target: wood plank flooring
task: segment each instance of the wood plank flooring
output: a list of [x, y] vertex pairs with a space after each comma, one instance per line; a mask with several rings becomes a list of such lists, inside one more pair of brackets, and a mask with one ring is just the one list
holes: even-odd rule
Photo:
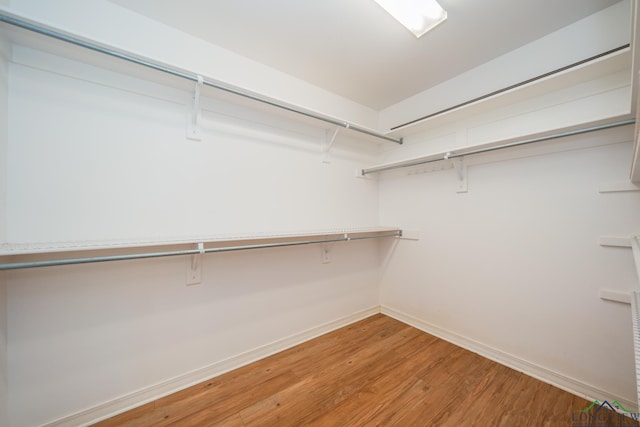
[[470, 352], [383, 315], [375, 315], [252, 364], [101, 422], [96, 426], [449, 426], [573, 426], [572, 414], [589, 406], [589, 402]]

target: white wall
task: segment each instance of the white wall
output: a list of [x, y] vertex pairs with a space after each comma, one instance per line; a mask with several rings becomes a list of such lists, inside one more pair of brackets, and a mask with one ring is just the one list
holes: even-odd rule
[[[378, 224], [376, 180], [357, 178], [354, 171], [376, 158], [377, 144], [338, 135], [328, 164], [320, 162], [325, 130], [215, 98], [210, 92], [202, 101], [202, 141], [185, 139], [191, 93], [104, 70], [15, 45], [9, 72], [9, 141], [7, 213], [9, 243], [20, 243], [126, 239], [167, 239], [192, 236], [369, 226]], [[147, 399], [247, 361], [246, 352], [258, 357], [335, 326], [378, 309], [378, 251], [376, 242], [333, 243], [330, 264], [321, 264], [321, 248], [316, 245], [205, 256], [202, 284], [185, 287], [187, 257], [13, 271], [7, 274], [9, 397], [9, 426], [38, 425], [90, 408], [96, 417], [140, 402], [139, 389]]]
[[6, 286], [5, 274], [3, 272], [0, 276], [0, 425], [8, 425], [8, 376], [8, 324]]
[[621, 46], [630, 43], [630, 19], [631, 1], [625, 0], [599, 12], [475, 68], [452, 78], [436, 86], [402, 101], [385, 109], [380, 112], [380, 128], [386, 131], [394, 127], [510, 86]]
[[[7, 89], [8, 85], [8, 68], [9, 46], [2, 36], [0, 38], [0, 167], [2, 171], [0, 175], [0, 215], [0, 241], [6, 241], [6, 211], [4, 207], [6, 206], [6, 179], [8, 124], [8, 93]], [[7, 380], [8, 375], [7, 352], [7, 312], [5, 279], [4, 274], [0, 274], [0, 425], [6, 425], [8, 420], [7, 409], [7, 399], [8, 395]]]
[[8, 425], [8, 398], [9, 394], [8, 389], [8, 325], [6, 286], [5, 274], [3, 272], [0, 276], [0, 425]]
[[331, 164], [321, 163], [321, 152], [324, 130], [209, 98], [202, 100], [202, 142], [185, 138], [192, 94], [69, 61], [30, 49], [15, 47], [11, 71], [9, 148], [10, 152], [7, 218], [9, 226], [7, 239], [10, 243], [141, 238], [155, 239], [235, 233], [289, 231], [377, 225], [376, 181], [354, 178], [356, 168], [374, 158], [377, 148], [375, 143], [349, 140], [341, 133], [334, 145]]
[[10, 43], [4, 36], [4, 34], [0, 33], [0, 162], [2, 173], [0, 173], [0, 206], [4, 206], [0, 211], [0, 242], [6, 242], [6, 209], [3, 208], [6, 206], [7, 182], [7, 175], [6, 168], [8, 163], [7, 159], [8, 145], [8, 85], [9, 75], [8, 66], [10, 54]]
[[[241, 354], [275, 343], [269, 350], [278, 350], [306, 331], [340, 319], [354, 320], [354, 316], [378, 305], [377, 275], [378, 271], [377, 246], [373, 242], [363, 241], [335, 244], [331, 248], [332, 263], [320, 264], [320, 247], [285, 248], [210, 255], [205, 256], [203, 284], [185, 287], [186, 258], [177, 258], [15, 271], [8, 274], [9, 340], [9, 362], [11, 373], [9, 394], [10, 426], [38, 425], [158, 384], [159, 390], [172, 389], [162, 383], [183, 376], [202, 380], [247, 359]], [[128, 404], [141, 404], [139, 399], [124, 400]], [[266, 355], [264, 351], [257, 351], [253, 357]], [[117, 403], [108, 408], [122, 409]], [[141, 397], [153, 396], [153, 390]]]
[[[8, 369], [8, 425], [36, 425], [99, 405], [104, 414], [165, 391], [180, 382], [228, 369], [246, 353], [256, 355], [282, 347], [322, 329], [364, 314], [379, 303], [408, 320], [458, 336], [602, 391], [604, 396], [634, 401], [629, 307], [597, 299], [600, 287], [626, 290], [636, 283], [628, 250], [598, 247], [598, 236], [637, 233], [640, 201], [637, 193], [598, 194], [599, 182], [625, 180], [629, 165], [630, 137], [624, 129], [578, 138], [579, 149], [558, 152], [518, 151], [536, 156], [487, 155], [469, 167], [469, 193], [457, 194], [453, 170], [420, 174], [421, 168], [382, 174], [378, 180], [354, 178], [354, 169], [377, 162], [377, 146], [339, 135], [329, 165], [320, 163], [324, 130], [216, 98], [211, 92], [203, 101], [202, 142], [185, 139], [191, 93], [89, 66], [27, 48], [16, 47], [9, 70], [9, 114], [5, 242], [20, 243], [124, 239], [159, 239], [227, 233], [272, 232], [382, 224], [421, 230], [421, 240], [380, 246], [371, 241], [332, 245], [332, 263], [321, 264], [319, 247], [287, 248], [205, 256], [203, 284], [185, 287], [185, 257], [16, 271], [6, 274]], [[11, 7], [84, 35], [267, 94], [279, 94], [288, 101], [366, 124], [376, 122], [374, 113], [274, 72], [132, 14], [106, 1], [17, 1]], [[382, 154], [385, 160], [512, 136], [527, 124], [529, 132], [548, 130], [547, 118], [562, 117], [553, 127], [625, 113], [616, 109], [629, 99], [629, 87], [613, 75], [590, 88], [591, 98], [569, 91], [543, 105], [522, 103], [481, 119], [430, 131]], [[561, 110], [536, 111], [557, 104]]]
[[377, 127], [377, 112], [361, 105], [229, 51], [130, 11], [106, 0], [11, 0], [11, 11], [107, 45], [116, 47], [159, 62], [200, 74], [206, 77], [269, 97], [356, 124], [373, 128]]
[[404, 144], [400, 147], [388, 145], [381, 147], [381, 162], [398, 162], [409, 158], [448, 152], [461, 152], [488, 145], [497, 145], [517, 139], [527, 139], [534, 135], [538, 135], [589, 126], [604, 122], [618, 121], [629, 117], [629, 102], [631, 98], [631, 88], [628, 71], [630, 64], [630, 55], [622, 54], [611, 60], [602, 61], [566, 76], [557, 77], [508, 94], [504, 94], [478, 104], [428, 120], [414, 133], [404, 138]]
[[382, 174], [380, 178], [380, 222], [420, 231], [420, 241], [401, 240], [384, 263], [381, 283], [381, 303], [389, 313], [514, 366], [525, 366], [530, 372], [596, 399], [620, 399], [635, 407], [635, 380], [629, 305], [599, 300], [599, 288], [628, 291], [637, 283], [630, 249], [599, 247], [599, 236], [628, 236], [640, 230], [640, 192], [599, 194], [600, 182], [626, 182], [630, 163], [632, 128], [628, 127], [576, 137], [566, 142], [556, 141], [548, 147], [533, 147], [468, 159], [468, 193], [456, 193], [457, 178], [453, 170], [425, 173], [419, 168]]

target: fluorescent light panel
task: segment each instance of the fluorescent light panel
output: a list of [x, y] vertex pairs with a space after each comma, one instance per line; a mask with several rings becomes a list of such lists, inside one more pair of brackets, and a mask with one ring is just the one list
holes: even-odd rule
[[447, 12], [438, 4], [436, 0], [373, 0], [378, 4], [410, 31], [418, 38], [442, 22], [447, 19]]

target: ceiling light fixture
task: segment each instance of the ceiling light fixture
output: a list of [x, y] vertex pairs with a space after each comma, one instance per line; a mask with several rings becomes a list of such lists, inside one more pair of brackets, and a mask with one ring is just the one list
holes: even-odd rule
[[418, 38], [447, 19], [447, 12], [438, 4], [436, 0], [373, 0], [378, 4], [410, 31]]

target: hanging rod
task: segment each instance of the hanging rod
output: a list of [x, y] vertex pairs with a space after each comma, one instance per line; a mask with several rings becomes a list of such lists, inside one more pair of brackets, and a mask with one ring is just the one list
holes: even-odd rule
[[404, 161], [391, 164], [376, 166], [369, 168], [362, 169], [361, 174], [363, 176], [373, 173], [425, 164], [435, 162], [494, 151], [546, 141], [559, 138], [577, 135], [616, 127], [623, 126], [636, 123], [635, 119], [629, 119], [627, 120], [619, 121], [555, 134], [543, 136], [500, 145], [456, 153], [452, 152], [448, 152], [434, 155], [422, 158], [411, 159]]
[[630, 47], [630, 43], [626, 44], [584, 59], [525, 80], [472, 99], [430, 114], [418, 118], [405, 123], [394, 126], [389, 130], [394, 131], [417, 123], [446, 113], [478, 102], [509, 91], [516, 89], [577, 67], [626, 49]]
[[0, 271], [31, 268], [56, 266], [105, 262], [165, 257], [187, 255], [194, 255], [204, 253], [214, 253], [258, 249], [328, 243], [380, 238], [401, 237], [402, 231], [398, 230], [392, 233], [357, 236], [351, 237], [348, 233], [344, 233], [343, 237], [327, 239], [321, 239], [287, 242], [270, 243], [234, 246], [199, 249], [193, 249], [130, 254], [100, 256], [46, 260], [6, 263], [0, 264]]
[[[36, 23], [0, 10], [0, 21], [24, 29], [94, 51], [158, 71], [171, 75], [196, 82], [198, 81], [198, 75], [177, 69], [127, 53], [79, 38]], [[223, 91], [258, 102], [340, 127], [348, 129], [380, 139], [399, 144], [403, 143], [402, 138], [397, 139], [342, 121], [337, 120], [307, 111], [295, 108], [264, 97], [227, 86], [204, 78], [202, 84]]]

